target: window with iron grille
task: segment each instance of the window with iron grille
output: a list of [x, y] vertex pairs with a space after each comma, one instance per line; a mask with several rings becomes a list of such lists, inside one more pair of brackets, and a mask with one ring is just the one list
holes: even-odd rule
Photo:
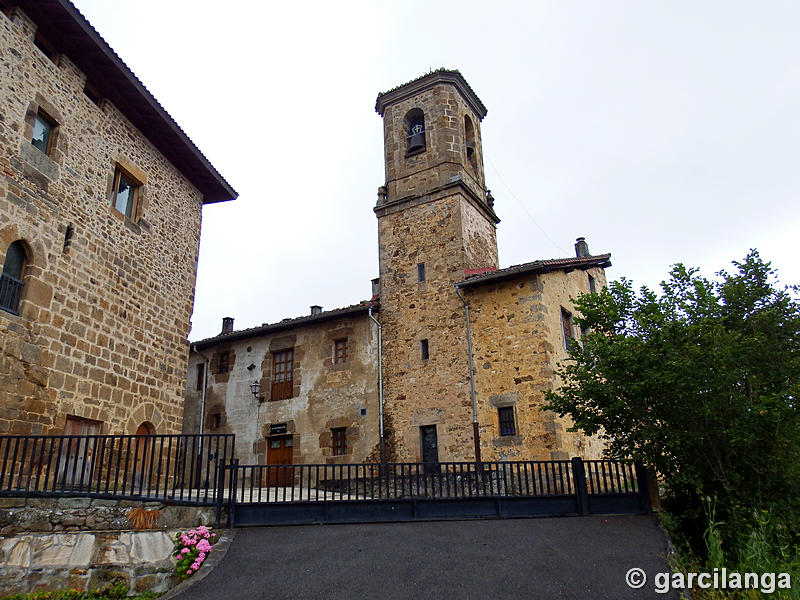
[[574, 341], [574, 337], [572, 317], [571, 313], [562, 308], [561, 313], [562, 328], [564, 339], [564, 346], [566, 350], [570, 350]]
[[292, 349], [273, 353], [273, 366], [272, 389], [271, 400], [278, 400], [287, 399], [293, 397], [293, 381], [294, 351]]
[[514, 408], [509, 406], [510, 407], [502, 407], [498, 408], [498, 412], [500, 429], [500, 436], [511, 436], [516, 435], [516, 430], [514, 416]]
[[11, 243], [7, 249], [2, 271], [2, 275], [0, 275], [0, 309], [13, 314], [17, 315], [23, 287], [27, 257], [25, 249], [21, 241], [18, 240]]
[[218, 374], [226, 373], [229, 371], [229, 367], [230, 355], [229, 351], [224, 351], [219, 354], [218, 367]]
[[347, 338], [342, 338], [344, 339], [335, 340], [334, 345], [334, 364], [342, 364], [347, 362], [348, 358], [348, 342]]
[[338, 456], [346, 454], [347, 449], [346, 442], [346, 427], [331, 428], [332, 452], [333, 456]]

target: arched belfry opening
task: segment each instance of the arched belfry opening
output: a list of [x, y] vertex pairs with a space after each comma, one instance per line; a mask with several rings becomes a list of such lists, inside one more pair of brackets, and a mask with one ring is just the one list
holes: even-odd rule
[[425, 120], [423, 111], [418, 108], [414, 108], [407, 113], [404, 120], [404, 127], [406, 135], [407, 145], [407, 152], [410, 154], [424, 151], [426, 148], [425, 125]]
[[476, 153], [475, 130], [472, 121], [468, 115], [464, 115], [465, 145], [467, 158], [472, 167], [475, 168], [477, 164], [476, 159]]

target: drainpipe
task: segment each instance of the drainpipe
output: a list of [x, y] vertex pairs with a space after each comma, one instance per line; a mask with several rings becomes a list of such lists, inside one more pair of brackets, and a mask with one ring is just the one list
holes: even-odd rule
[[[199, 428], [198, 457], [198, 485], [202, 470], [203, 442], [204, 421], [206, 402], [208, 371], [210, 361], [208, 357], [203, 354], [197, 349], [196, 344], [192, 344], [190, 349], [204, 359], [203, 380], [203, 386], [201, 398], [200, 424]], [[208, 477], [204, 483], [207, 487], [208, 481]]]
[[383, 394], [382, 359], [382, 328], [381, 323], [374, 318], [371, 305], [368, 310], [368, 317], [377, 325], [378, 331], [378, 366], [379, 388], [379, 420], [380, 442], [380, 461], [383, 465], [386, 461], [386, 456], [384, 428], [383, 403], [384, 405]]
[[474, 380], [473, 353], [472, 349], [470, 320], [469, 305], [462, 293], [459, 285], [455, 284], [454, 286], [458, 295], [465, 307], [468, 353], [469, 374], [472, 405], [473, 435], [475, 451], [475, 458], [479, 472], [482, 470], [482, 464], [480, 446], [476, 396]]

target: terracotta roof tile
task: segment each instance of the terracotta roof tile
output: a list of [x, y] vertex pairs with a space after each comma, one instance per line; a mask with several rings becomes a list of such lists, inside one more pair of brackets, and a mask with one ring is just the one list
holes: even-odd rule
[[470, 275], [456, 285], [460, 287], [470, 287], [499, 280], [506, 279], [529, 273], [539, 273], [567, 269], [589, 268], [595, 266], [604, 268], [611, 266], [610, 253], [584, 257], [576, 257], [553, 259], [544, 259], [478, 274]]

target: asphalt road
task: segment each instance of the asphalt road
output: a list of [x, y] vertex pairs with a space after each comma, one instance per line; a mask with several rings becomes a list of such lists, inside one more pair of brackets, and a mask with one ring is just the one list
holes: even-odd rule
[[[228, 550], [216, 568], [174, 598], [179, 600], [300, 599], [537, 599], [611, 599], [679, 598], [678, 592], [655, 593], [655, 574], [669, 571], [666, 561], [667, 541], [652, 516], [615, 516], [370, 524], [301, 526], [239, 529]], [[649, 579], [642, 589], [632, 590], [625, 582], [626, 573], [635, 566], [643, 569]]]

